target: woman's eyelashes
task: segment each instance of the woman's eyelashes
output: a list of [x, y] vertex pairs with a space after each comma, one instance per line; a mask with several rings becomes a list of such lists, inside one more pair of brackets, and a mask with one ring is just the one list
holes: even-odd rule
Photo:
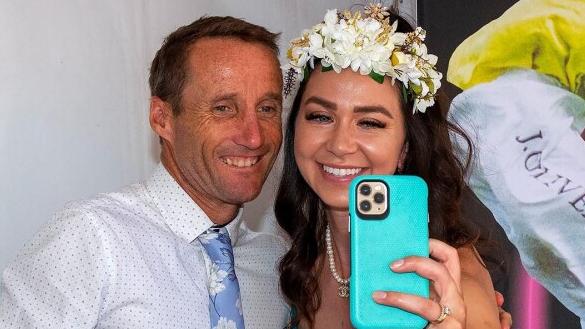
[[318, 112], [310, 112], [305, 115], [305, 120], [310, 121], [317, 123], [327, 123], [332, 122], [332, 118], [331, 116], [324, 113]]
[[[310, 112], [305, 115], [305, 119], [308, 121], [314, 122], [319, 124], [323, 124], [330, 123], [334, 121], [332, 115], [321, 112]], [[373, 129], [377, 128], [381, 129], [386, 128], [386, 123], [376, 119], [369, 118], [358, 119], [357, 124], [358, 126], [365, 129]]]
[[378, 120], [372, 119], [363, 119], [359, 121], [358, 120], [358, 125], [362, 127], [367, 129], [378, 128], [382, 129], [386, 127], [386, 125], [385, 123]]

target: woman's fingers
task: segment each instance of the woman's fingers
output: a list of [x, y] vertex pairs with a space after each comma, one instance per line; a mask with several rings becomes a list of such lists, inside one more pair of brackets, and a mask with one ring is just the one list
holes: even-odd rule
[[495, 293], [496, 303], [498, 307], [502, 307], [504, 303], [504, 296], [499, 291], [495, 291]]
[[[442, 312], [442, 308], [439, 303], [423, 297], [395, 292], [375, 292], [373, 295], [374, 300], [380, 304], [396, 307], [412, 313], [417, 314], [426, 319], [431, 323], [437, 319], [438, 319]], [[440, 323], [441, 327], [438, 327], [439, 323], [435, 324], [437, 328], [462, 328], [465, 320], [465, 307], [462, 301], [453, 301], [455, 305], [450, 305], [449, 308], [454, 307], [459, 308], [456, 310], [451, 309], [451, 314], [449, 315]]]
[[512, 325], [512, 315], [504, 310], [502, 307], [504, 303], [504, 297], [500, 292], [496, 291], [495, 292], [496, 304], [497, 304], [499, 311], [499, 316], [500, 324], [502, 329], [510, 329]]
[[441, 263], [425, 257], [413, 256], [408, 256], [391, 264], [391, 269], [395, 272], [403, 273], [404, 272], [415, 272], [424, 277], [434, 282], [439, 281], [445, 282], [453, 280], [447, 268]]
[[441, 241], [434, 239], [429, 239], [429, 245], [430, 257], [436, 260], [444, 265], [447, 269], [454, 282], [457, 284], [457, 288], [460, 292], [461, 289], [460, 284], [461, 278], [461, 274], [459, 257], [458, 253], [456, 249]]
[[[431, 281], [431, 299], [397, 292], [376, 292], [373, 296], [374, 300], [378, 303], [396, 307], [420, 315], [432, 323], [430, 328], [464, 328], [466, 315], [465, 306], [461, 294], [460, 280], [461, 276], [459, 257], [456, 249], [438, 240], [430, 239], [429, 244], [430, 258], [425, 257], [411, 256], [394, 262], [391, 267], [394, 272], [414, 272]], [[447, 306], [450, 312], [446, 317], [440, 315], [448, 309], [442, 307]], [[433, 321], [444, 318], [439, 324]]]
[[414, 256], [410, 256], [393, 263], [391, 267], [394, 272], [404, 273], [405, 272], [414, 272], [430, 280], [437, 294], [440, 298], [449, 297], [455, 295], [459, 295], [460, 291], [458, 283], [452, 277], [445, 265], [430, 258]]
[[508, 329], [512, 328], [512, 315], [500, 307], [499, 310], [499, 316], [500, 324], [502, 329]]

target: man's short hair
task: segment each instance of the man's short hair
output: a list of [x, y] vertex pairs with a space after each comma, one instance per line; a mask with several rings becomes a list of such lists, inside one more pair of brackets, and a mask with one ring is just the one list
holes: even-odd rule
[[272, 33], [262, 27], [231, 16], [221, 17], [214, 16], [210, 17], [204, 16], [188, 25], [181, 27], [166, 37], [161, 48], [157, 52], [151, 66], [149, 81], [151, 96], [155, 96], [171, 104], [174, 116], [180, 114], [182, 110], [181, 101], [181, 94], [187, 78], [187, 69], [186, 64], [191, 46], [198, 40], [205, 37], [223, 37], [236, 38], [248, 42], [261, 44], [273, 51], [276, 58], [278, 54], [278, 48], [277, 41], [280, 33]]

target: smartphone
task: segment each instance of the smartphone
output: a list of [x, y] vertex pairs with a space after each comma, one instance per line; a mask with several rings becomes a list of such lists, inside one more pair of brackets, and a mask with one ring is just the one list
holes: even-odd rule
[[365, 175], [354, 178], [350, 185], [349, 197], [351, 268], [350, 289], [350, 318], [353, 326], [360, 329], [380, 328], [389, 329], [424, 328], [427, 324], [427, 320], [415, 314], [396, 308], [375, 303], [372, 297], [373, 291], [397, 291], [429, 298], [429, 281], [415, 273], [395, 273], [389, 267], [392, 262], [407, 256], [429, 257], [428, 217], [428, 189], [424, 180], [416, 176], [394, 175]]

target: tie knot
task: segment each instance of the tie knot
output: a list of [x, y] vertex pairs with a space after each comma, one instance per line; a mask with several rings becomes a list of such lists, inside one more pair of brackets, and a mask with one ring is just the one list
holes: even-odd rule
[[234, 264], [231, 240], [228, 232], [225, 227], [212, 227], [199, 236], [199, 240], [206, 251], [209, 257], [214, 263], [221, 264]]

